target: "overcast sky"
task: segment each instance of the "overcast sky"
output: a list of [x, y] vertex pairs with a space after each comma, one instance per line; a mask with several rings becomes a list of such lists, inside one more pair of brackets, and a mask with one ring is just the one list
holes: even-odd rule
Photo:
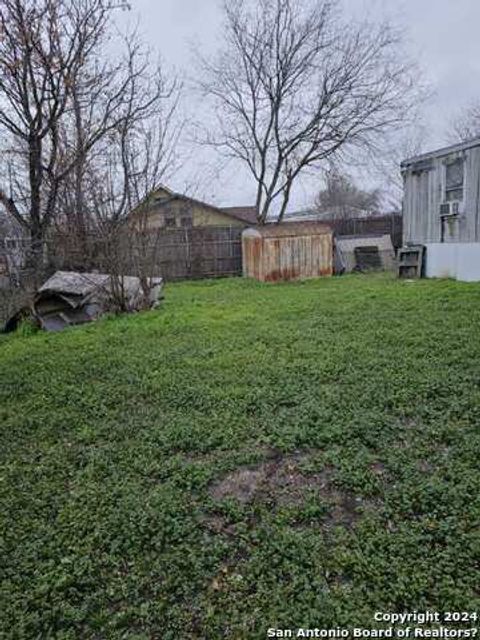
[[[477, 34], [480, 21], [480, 0], [344, 0], [345, 12], [355, 15], [367, 14], [375, 18], [388, 17], [405, 29], [408, 39], [408, 52], [420, 65], [433, 93], [424, 110], [427, 127], [426, 150], [445, 144], [449, 124], [459, 108], [480, 97], [480, 39]], [[187, 74], [191, 68], [193, 42], [205, 53], [215, 51], [221, 30], [222, 16], [220, 0], [131, 0], [132, 11], [124, 14], [123, 20], [138, 17], [141, 30], [151, 47], [159, 51], [167, 65]], [[180, 190], [184, 184], [198, 178], [198, 172], [209, 177], [199, 187], [200, 195], [220, 205], [250, 204], [255, 191], [247, 174], [228, 168], [219, 175], [208, 173], [191, 159], [173, 180], [173, 187]], [[315, 187], [310, 178], [295, 191], [291, 209], [308, 206], [314, 195]]]

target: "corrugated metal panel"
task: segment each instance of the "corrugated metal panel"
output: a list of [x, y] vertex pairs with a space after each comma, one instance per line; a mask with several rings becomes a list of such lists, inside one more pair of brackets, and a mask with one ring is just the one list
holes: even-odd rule
[[333, 248], [332, 233], [327, 227], [320, 233], [316, 224], [316, 233], [307, 233], [308, 228], [304, 226], [304, 234], [273, 235], [253, 235], [247, 232], [243, 233], [243, 272], [245, 276], [255, 278], [262, 281], [274, 281], [316, 277], [333, 274]]

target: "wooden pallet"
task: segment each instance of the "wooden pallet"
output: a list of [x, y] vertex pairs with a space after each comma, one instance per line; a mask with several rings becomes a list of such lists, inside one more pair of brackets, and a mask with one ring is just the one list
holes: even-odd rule
[[425, 249], [424, 245], [412, 245], [400, 248], [399, 250], [398, 255], [398, 278], [419, 278], [423, 276], [424, 257]]

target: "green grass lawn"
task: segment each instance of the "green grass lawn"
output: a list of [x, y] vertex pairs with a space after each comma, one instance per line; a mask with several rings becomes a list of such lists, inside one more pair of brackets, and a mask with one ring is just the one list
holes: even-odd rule
[[386, 277], [350, 276], [298, 283], [267, 285], [238, 279], [169, 285], [162, 309], [139, 315], [106, 320], [59, 334], [14, 335], [0, 340], [0, 638], [159, 638], [265, 638], [267, 627], [371, 626], [374, 611], [467, 610], [479, 608], [480, 512], [480, 285], [442, 281], [403, 282]]

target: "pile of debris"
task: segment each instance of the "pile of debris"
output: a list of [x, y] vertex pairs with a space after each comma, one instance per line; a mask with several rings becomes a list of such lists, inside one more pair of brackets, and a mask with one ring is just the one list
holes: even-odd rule
[[162, 298], [163, 278], [150, 278], [144, 287], [138, 277], [128, 276], [114, 276], [107, 274], [58, 271], [38, 289], [33, 303], [33, 313], [42, 328], [49, 331], [59, 331], [68, 326], [80, 324], [92, 321], [106, 313], [118, 309], [118, 301], [121, 296], [124, 310], [135, 311], [144, 308], [155, 308]]

